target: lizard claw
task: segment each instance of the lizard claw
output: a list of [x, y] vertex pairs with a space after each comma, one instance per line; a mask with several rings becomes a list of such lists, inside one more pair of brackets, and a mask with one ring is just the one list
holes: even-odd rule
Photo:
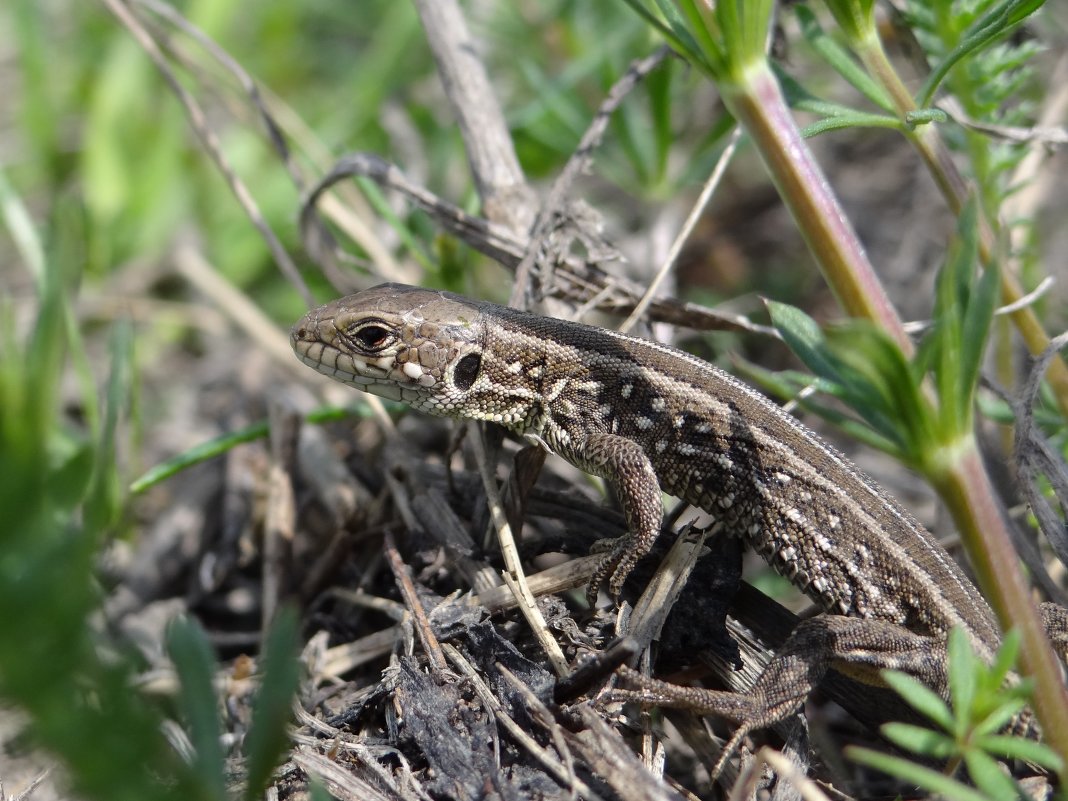
[[607, 580], [608, 590], [613, 602], [617, 602], [626, 579], [638, 561], [639, 555], [630, 537], [620, 537], [622, 538], [601, 540], [594, 544], [591, 552], [607, 551], [607, 554], [598, 566], [588, 584], [586, 590], [587, 601], [591, 609], [595, 608], [599, 589]]

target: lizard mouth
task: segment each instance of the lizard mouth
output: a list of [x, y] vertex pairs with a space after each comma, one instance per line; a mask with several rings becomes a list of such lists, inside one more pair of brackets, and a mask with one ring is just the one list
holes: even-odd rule
[[381, 359], [389, 364], [386, 365], [356, 358], [337, 349], [315, 340], [298, 340], [294, 339], [294, 351], [300, 361], [319, 372], [341, 382], [354, 385], [362, 389], [383, 383], [396, 384], [399, 376], [394, 375], [392, 359]]
[[427, 377], [421, 369], [398, 367], [395, 356], [383, 356], [379, 358], [359, 358], [336, 347], [323, 340], [319, 334], [318, 321], [305, 318], [292, 329], [290, 340], [294, 353], [301, 362], [318, 372], [336, 381], [391, 401], [417, 403], [423, 399]]

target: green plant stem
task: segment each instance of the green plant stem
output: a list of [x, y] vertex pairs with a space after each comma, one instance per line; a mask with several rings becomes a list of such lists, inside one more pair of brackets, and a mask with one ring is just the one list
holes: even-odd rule
[[[970, 192], [968, 185], [954, 163], [948, 148], [934, 125], [922, 125], [905, 133], [919, 153], [953, 213], [959, 215]], [[869, 34], [852, 42], [857, 54], [866, 67], [889, 95], [898, 114], [904, 120], [906, 115], [917, 110], [916, 103], [887, 57], [875, 29], [871, 26]], [[1026, 305], [1009, 315], [1031, 353], [1037, 356], [1048, 347], [1050, 339], [1032, 308]], [[1068, 417], [1068, 366], [1063, 359], [1054, 359], [1045, 378], [1053, 389], [1062, 413]], [[981, 209], [979, 228], [979, 257], [986, 268], [993, 265], [996, 239], [991, 225]], [[1003, 269], [1000, 277], [1002, 302], [1007, 305], [1015, 303], [1026, 295], [1014, 275]]]
[[844, 310], [852, 316], [872, 320], [890, 335], [907, 355], [913, 353], [913, 347], [854, 230], [839, 205], [823, 173], [800, 134], [775, 77], [765, 61], [749, 64], [736, 83], [720, 82], [724, 102], [749, 134], [815, 258], [825, 278]]
[[1045, 741], [1068, 765], [1068, 692], [1062, 682], [1059, 664], [1052, 651], [1030, 594], [1030, 589], [1019, 568], [1017, 556], [973, 437], [969, 436], [955, 452], [955, 459], [940, 469], [932, 467], [926, 473], [951, 512], [966, 548], [980, 585], [989, 599], [1003, 629], [1017, 628], [1021, 634], [1021, 658], [1025, 672], [1034, 679], [1036, 700], [1033, 707], [1041, 724]]
[[[1025, 670], [1035, 677], [1038, 702], [1035, 707], [1049, 743], [1068, 764], [1068, 697], [1060, 677], [1060, 669], [1043, 630], [1002, 517], [994, 500], [994, 492], [973, 440], [945, 471], [933, 470], [926, 472], [954, 517], [983, 591], [989, 599], [1004, 630], [1017, 626], [1022, 632], [1021, 652]], [[959, 213], [969, 194], [968, 186], [953, 162], [942, 138], [934, 127], [926, 124], [908, 134], [954, 213]], [[917, 106], [894, 70], [873, 30], [870, 35], [857, 42], [859, 57], [888, 93], [902, 118]], [[1029, 306], [1010, 315], [1032, 353], [1041, 353], [1050, 340]], [[1055, 392], [1061, 411], [1068, 416], [1068, 365], [1059, 359], [1052, 362], [1046, 377]], [[979, 258], [987, 269], [995, 266], [992, 243], [994, 238], [991, 227], [979, 209]], [[1000, 276], [1001, 297], [1004, 303], [1013, 303], [1024, 295], [1015, 278], [1003, 270]]]

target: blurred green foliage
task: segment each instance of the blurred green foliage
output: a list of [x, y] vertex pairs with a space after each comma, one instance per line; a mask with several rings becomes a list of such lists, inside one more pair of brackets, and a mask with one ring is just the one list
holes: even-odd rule
[[[177, 99], [143, 50], [102, 4], [16, 0], [0, 6], [0, 43], [17, 57], [7, 64], [11, 144], [0, 170], [0, 199], [7, 236], [0, 240], [0, 588], [0, 692], [29, 712], [32, 740], [64, 758], [75, 790], [89, 798], [225, 798], [227, 791], [211, 675], [215, 660], [196, 626], [180, 624], [168, 642], [183, 685], [174, 709], [193, 747], [187, 764], [163, 737], [159, 724], [169, 712], [129, 690], [140, 660], [87, 623], [103, 601], [94, 566], [104, 545], [129, 525], [129, 487], [139, 432], [140, 361], [158, 353], [159, 329], [150, 325], [82, 323], [75, 310], [79, 293], [102, 293], [124, 270], [157, 272], [176, 243], [192, 237], [218, 271], [279, 321], [292, 320], [301, 309], [299, 297], [280, 276], [261, 239], [198, 142]], [[469, 206], [473, 201], [461, 140], [448, 118], [430, 55], [412, 7], [387, 0], [239, 3], [232, 0], [200, 0], [177, 5], [179, 11], [225, 49], [271, 97], [298, 116], [307, 132], [295, 145], [303, 165], [354, 149], [377, 152], [423, 174], [419, 178], [448, 198]], [[607, 88], [636, 56], [652, 50], [651, 36], [627, 10], [605, 1], [515, 8], [506, 3], [475, 24], [509, 113], [524, 166], [534, 176], [552, 176], [572, 150]], [[223, 151], [289, 252], [300, 253], [295, 218], [300, 195], [269, 146], [242, 90], [196, 41], [140, 7], [139, 15], [173, 44], [167, 58], [184, 86], [206, 109]], [[618, 117], [602, 166], [630, 192], [654, 195], [701, 174], [701, 163], [669, 170], [668, 155], [676, 140], [670, 98], [693, 87], [686, 71], [669, 68], [650, 81], [643, 100]], [[258, 797], [285, 743], [285, 726], [295, 681], [293, 620], [278, 630], [246, 747], [250, 776], [246, 797]], [[427, 253], [451, 252], [452, 282], [470, 282], [471, 256], [412, 213], [404, 219]], [[156, 298], [183, 299], [183, 282], [154, 278]], [[88, 355], [100, 338], [111, 341], [105, 359]], [[700, 130], [707, 154], [719, 134]]]
[[[222, 274], [285, 319], [299, 311], [294, 295], [288, 296], [260, 238], [208, 160], [158, 71], [131, 37], [100, 5], [15, 0], [0, 10], [2, 28], [11, 31], [18, 58], [15, 103], [19, 157], [9, 165], [11, 185], [32, 205], [48, 210], [63, 196], [76, 198], [86, 215], [85, 273], [98, 278], [133, 260], [152, 262], [183, 236], [196, 236]], [[216, 41], [265, 89], [289, 107], [314, 134], [307, 146], [318, 153], [370, 150], [424, 173], [420, 180], [455, 201], [470, 205], [473, 198], [459, 135], [447, 117], [437, 76], [414, 11], [408, 4], [369, 0], [357, 8], [337, 0], [300, 5], [268, 1], [254, 7], [222, 0], [178, 4], [182, 14]], [[605, 91], [634, 59], [656, 46], [654, 35], [622, 3], [556, 2], [521, 8], [501, 3], [473, 24], [508, 116], [524, 168], [533, 177], [553, 175], [571, 153]], [[680, 184], [701, 180], [723, 131], [708, 127], [708, 109], [678, 101], [701, 83], [678, 64], [659, 70], [613, 120], [613, 130], [598, 160], [599, 171], [628, 192], [648, 199], [670, 196]], [[225, 153], [289, 251], [300, 252], [293, 219], [299, 196], [268, 146], [241, 90], [198, 44], [148, 12], [143, 14], [176, 42], [171, 64], [187, 64], [179, 73], [184, 85], [207, 107]], [[669, 166], [668, 153], [679, 146], [679, 131], [685, 131], [692, 149], [687, 158]]]
[[[143, 50], [100, 2], [10, 0], [0, 6], [0, 45], [15, 58], [0, 61], [7, 96], [0, 180], [0, 202], [6, 234], [0, 238], [0, 643], [0, 694], [23, 705], [33, 721], [33, 736], [65, 758], [77, 791], [94, 798], [222, 798], [225, 794], [211, 675], [214, 659], [194, 626], [176, 628], [170, 643], [183, 682], [176, 708], [194, 746], [194, 760], [183, 764], [159, 732], [163, 711], [129, 689], [139, 661], [87, 625], [102, 600], [93, 570], [101, 547], [129, 521], [128, 486], [136, 465], [142, 363], [154, 350], [155, 326], [80, 321], [75, 309], [79, 292], [104, 292], [122, 271], [158, 271], [156, 297], [180, 300], [188, 290], [161, 264], [178, 241], [195, 240], [216, 269], [277, 321], [288, 323], [302, 311], [301, 302], [271, 261], [267, 249], [194, 135], [176, 98]], [[175, 6], [251, 74], [262, 89], [298, 117], [306, 130], [294, 144], [311, 178], [342, 151], [371, 151], [393, 160], [439, 194], [470, 209], [477, 206], [458, 133], [449, 116], [430, 54], [412, 6], [388, 0], [239, 3], [235, 0], [192, 0]], [[660, 43], [656, 33], [619, 0], [557, 0], [543, 3], [478, 4], [481, 16], [470, 20], [529, 177], [548, 180], [558, 174], [605, 94], [634, 58], [647, 55]], [[705, 179], [729, 123], [701, 75], [675, 60], [648, 77], [613, 119], [591, 186], [591, 204], [608, 207], [635, 230], [681, 189]], [[289, 252], [301, 254], [294, 220], [300, 196], [269, 146], [242, 90], [199, 44], [148, 11], [143, 14], [172, 44], [170, 59], [187, 89], [205, 105], [223, 150]], [[252, 796], [264, 785], [277, 758], [295, 676], [293, 623], [278, 628], [251, 748]], [[426, 281], [503, 297], [507, 290], [474, 273], [487, 265], [417, 214], [402, 211], [411, 246], [438, 258]], [[952, 25], [932, 19], [932, 42], [948, 50]], [[968, 110], [979, 116], [990, 108], [991, 94], [976, 95]], [[1014, 68], [1015, 51], [1004, 50], [998, 65]], [[1001, 163], [986, 166], [986, 175], [1003, 175]], [[1002, 99], [1016, 84], [997, 84]], [[823, 31], [808, 30], [811, 47]], [[823, 56], [845, 69], [845, 58]]]
[[[1010, 632], [990, 665], [973, 652], [963, 629], [954, 629], [948, 641], [948, 667], [949, 703], [907, 673], [883, 671], [884, 680], [930, 723], [924, 726], [893, 721], [881, 727], [883, 735], [905, 753], [917, 754], [939, 764], [947, 762], [947, 770], [940, 771], [917, 762], [870, 749], [851, 746], [846, 750], [850, 758], [898, 777], [904, 782], [917, 785], [934, 796], [961, 801], [987, 801], [991, 799], [1026, 799], [1030, 795], [1004, 771], [997, 759], [1020, 759], [1056, 772], [1063, 769], [1060, 758], [1042, 743], [1002, 734], [1002, 728], [1028, 705], [1033, 689], [1028, 681], [1013, 683], [1011, 678], [1017, 666], [1019, 635]], [[974, 788], [960, 781], [955, 774], [964, 765]]]

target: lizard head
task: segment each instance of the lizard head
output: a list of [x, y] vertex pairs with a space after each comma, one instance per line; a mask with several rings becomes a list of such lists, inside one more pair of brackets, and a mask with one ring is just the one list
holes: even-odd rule
[[313, 369], [350, 386], [393, 400], [404, 401], [425, 412], [441, 416], [465, 416], [464, 401], [481, 373], [484, 327], [479, 306], [449, 293], [397, 284], [383, 284], [334, 301], [309, 312], [292, 327], [290, 342], [298, 358]]

